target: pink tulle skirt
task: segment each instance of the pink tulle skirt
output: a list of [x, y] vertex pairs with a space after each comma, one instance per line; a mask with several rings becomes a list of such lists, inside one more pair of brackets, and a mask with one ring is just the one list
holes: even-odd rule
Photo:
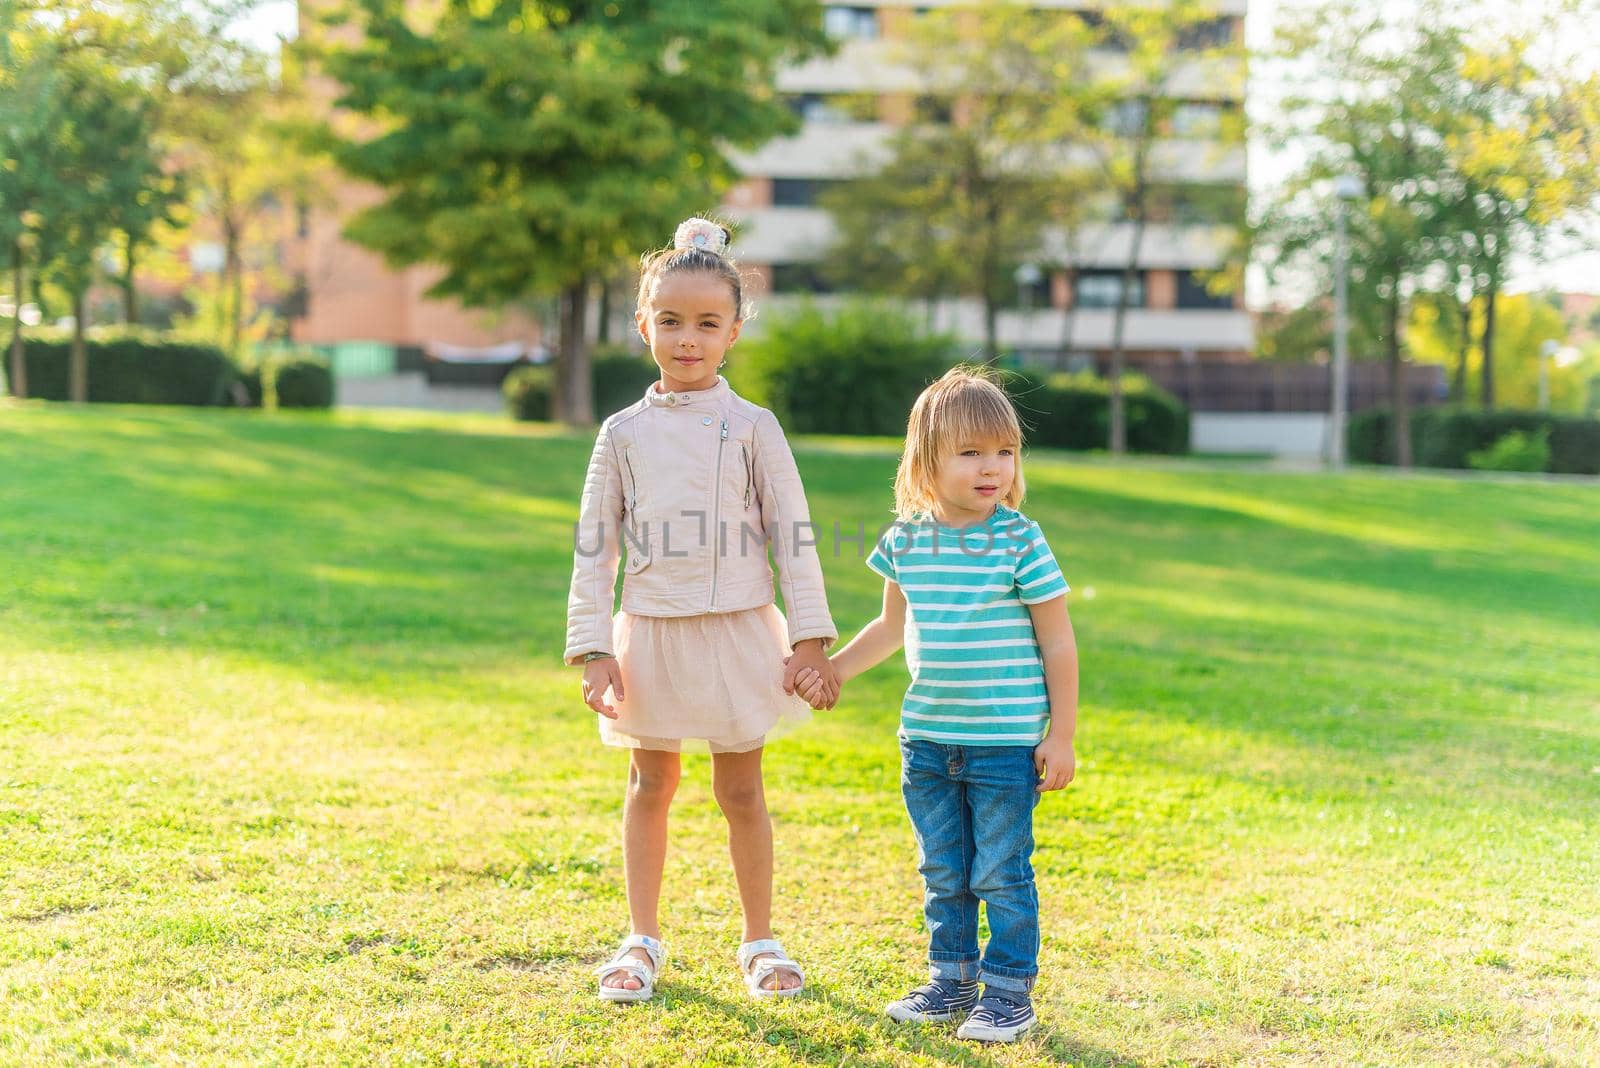
[[614, 620], [614, 646], [623, 678], [624, 700], [612, 700], [618, 719], [598, 717], [602, 742], [612, 746], [670, 751], [746, 752], [809, 720], [812, 711], [801, 697], [783, 692], [783, 658], [790, 654], [785, 617], [774, 604], [744, 611], [681, 617], [649, 617], [620, 612]]

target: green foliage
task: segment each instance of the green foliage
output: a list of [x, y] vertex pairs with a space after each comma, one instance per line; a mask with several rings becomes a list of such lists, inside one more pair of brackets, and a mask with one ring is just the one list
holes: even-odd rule
[[[639, 399], [650, 385], [659, 378], [658, 368], [641, 350], [627, 346], [607, 346], [595, 349], [590, 362], [596, 411], [603, 416], [621, 410]], [[555, 387], [554, 369], [548, 365], [520, 367], [510, 373], [501, 386], [512, 417], [526, 421], [548, 421], [554, 417], [553, 394]]]
[[910, 407], [923, 388], [956, 362], [959, 355], [954, 337], [924, 333], [915, 318], [892, 306], [860, 300], [830, 314], [809, 303], [776, 318], [761, 337], [743, 342], [734, 351], [733, 380], [744, 395], [772, 410], [790, 431], [802, 433], [831, 433], [903, 436]]
[[1540, 472], [1547, 470], [1550, 460], [1549, 427], [1542, 427], [1532, 433], [1512, 430], [1486, 449], [1472, 451], [1468, 456], [1469, 466], [1476, 470], [1493, 471]]
[[650, 385], [659, 379], [659, 369], [641, 345], [615, 345], [596, 347], [591, 354], [591, 371], [593, 378], [593, 394], [597, 413], [603, 416], [616, 412], [639, 400]]
[[522, 421], [549, 421], [553, 418], [552, 397], [554, 386], [554, 369], [548, 365], [518, 367], [510, 372], [502, 383], [502, 393], [507, 403], [508, 410], [513, 418]]
[[[198, 343], [162, 340], [140, 331], [96, 334], [86, 340], [89, 402], [194, 405], [226, 405], [232, 403], [232, 387], [241, 377], [235, 365], [216, 347]], [[68, 400], [71, 339], [53, 334], [29, 336], [24, 343], [30, 396], [53, 400]]]
[[[1040, 446], [1076, 450], [1097, 450], [1106, 446], [1110, 415], [1109, 382], [1091, 373], [1040, 375], [1025, 372], [1009, 374], [1006, 385], [1023, 421], [1028, 442]], [[1124, 375], [1123, 391], [1127, 415], [1127, 446], [1133, 452], [1181, 454], [1189, 450], [1189, 414], [1179, 400], [1138, 375]]]
[[384, 189], [386, 198], [351, 218], [345, 233], [395, 264], [429, 263], [443, 267], [429, 294], [494, 306], [537, 293], [562, 293], [563, 311], [557, 358], [556, 412], [565, 422], [588, 423], [594, 415], [572, 384], [588, 373], [582, 339], [582, 305], [590, 280], [610, 275], [642, 250], [660, 246], [684, 217], [709, 205], [737, 175], [727, 156], [729, 148], [753, 148], [796, 127], [796, 119], [771, 89], [777, 67], [827, 47], [816, 0], [669, 0], [648, 4], [479, 3], [457, 0], [429, 6], [426, 16], [391, 0], [354, 0], [343, 9], [354, 15], [357, 36], [334, 30], [320, 46], [321, 66], [343, 87], [336, 103], [342, 113], [369, 119], [373, 136], [353, 140], [325, 126], [319, 140], [344, 172]]
[[[1426, 407], [1411, 413], [1411, 428], [1416, 450], [1416, 462], [1422, 466], [1456, 469], [1470, 469], [1472, 453], [1488, 450], [1513, 431], [1532, 437], [1546, 433], [1550, 457], [1545, 469], [1555, 473], [1600, 475], [1600, 420], [1529, 411]], [[1381, 407], [1354, 414], [1349, 422], [1347, 438], [1351, 460], [1364, 463], [1392, 463], [1392, 414]]]
[[303, 353], [290, 356], [274, 357], [265, 364], [276, 399], [276, 406], [280, 408], [331, 408], [335, 399], [335, 384], [330, 364], [325, 358], [311, 353]]

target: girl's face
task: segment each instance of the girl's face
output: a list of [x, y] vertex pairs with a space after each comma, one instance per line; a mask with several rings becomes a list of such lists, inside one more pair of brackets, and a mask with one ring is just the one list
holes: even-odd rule
[[662, 391], [682, 392], [702, 390], [714, 386], [724, 354], [735, 343], [742, 325], [728, 280], [703, 272], [681, 271], [663, 276], [656, 285], [651, 301], [636, 312], [636, 324], [660, 370]]
[[1007, 497], [1015, 480], [1018, 442], [991, 438], [973, 441], [957, 442], [953, 451], [941, 460], [934, 484], [940, 505], [935, 517], [942, 523], [953, 526], [968, 526], [984, 521], [993, 513], [995, 506]]

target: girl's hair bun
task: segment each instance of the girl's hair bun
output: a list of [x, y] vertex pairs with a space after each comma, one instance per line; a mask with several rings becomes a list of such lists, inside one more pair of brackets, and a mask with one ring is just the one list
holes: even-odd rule
[[716, 223], [700, 217], [695, 217], [684, 221], [676, 228], [673, 244], [674, 250], [698, 250], [721, 256], [726, 254], [731, 235], [727, 229]]

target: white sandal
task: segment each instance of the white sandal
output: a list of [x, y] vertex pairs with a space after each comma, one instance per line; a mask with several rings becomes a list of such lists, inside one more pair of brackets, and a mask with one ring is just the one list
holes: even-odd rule
[[[665, 946], [658, 940], [646, 935], [630, 934], [621, 944], [611, 960], [597, 967], [598, 993], [601, 1000], [612, 1002], [635, 1002], [649, 1000], [653, 995], [655, 978], [666, 958]], [[618, 972], [625, 972], [642, 983], [639, 989], [606, 986], [603, 979]], [[648, 965], [629, 954], [632, 949], [642, 949], [651, 960]]]
[[[738, 961], [750, 995], [757, 998], [778, 997], [791, 997], [799, 995], [804, 990], [804, 973], [800, 966], [790, 959], [777, 939], [762, 939], [741, 944], [738, 951]], [[764, 982], [775, 973], [781, 971], [792, 971], [800, 981], [800, 985], [789, 989], [774, 989], [763, 986]], [[760, 954], [772, 954], [757, 960], [753, 959]]]

